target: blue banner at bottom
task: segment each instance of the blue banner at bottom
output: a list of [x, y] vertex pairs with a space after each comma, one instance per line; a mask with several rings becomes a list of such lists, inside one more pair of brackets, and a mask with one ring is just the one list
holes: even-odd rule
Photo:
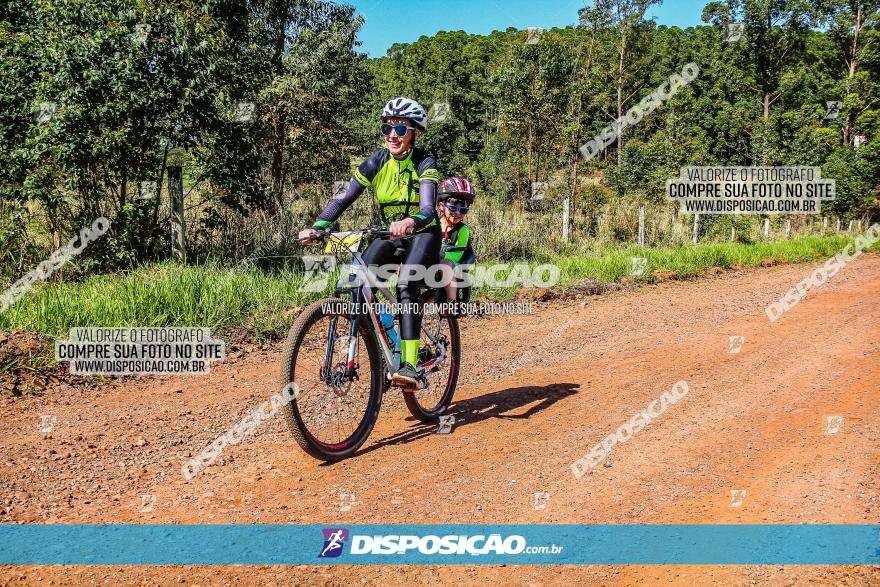
[[846, 564], [880, 564], [880, 525], [429, 525], [52, 525], [0, 525], [0, 564], [393, 564]]

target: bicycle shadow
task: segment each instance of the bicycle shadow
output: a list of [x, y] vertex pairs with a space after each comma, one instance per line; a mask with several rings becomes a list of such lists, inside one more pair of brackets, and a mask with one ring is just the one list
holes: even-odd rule
[[[576, 393], [580, 385], [575, 383], [557, 383], [545, 386], [529, 386], [509, 388], [483, 395], [453, 402], [447, 414], [455, 417], [455, 423], [451, 433], [455, 434], [461, 428], [485, 421], [491, 418], [510, 419], [526, 419], [550, 407], [557, 402]], [[378, 440], [357, 454], [364, 454], [388, 445], [406, 444], [433, 435], [438, 429], [438, 423], [429, 424], [418, 422], [407, 430]], [[509, 414], [526, 406], [530, 406], [523, 413]], [[410, 416], [408, 421], [415, 421]]]

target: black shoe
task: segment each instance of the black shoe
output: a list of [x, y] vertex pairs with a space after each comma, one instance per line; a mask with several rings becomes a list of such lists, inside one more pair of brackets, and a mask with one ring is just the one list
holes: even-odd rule
[[392, 383], [405, 389], [412, 390], [419, 386], [422, 381], [422, 376], [413, 365], [407, 362], [403, 362], [397, 372], [392, 375]]

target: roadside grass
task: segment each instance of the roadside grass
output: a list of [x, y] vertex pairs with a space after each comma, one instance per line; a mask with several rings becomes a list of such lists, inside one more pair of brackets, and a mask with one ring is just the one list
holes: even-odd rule
[[[0, 315], [0, 330], [35, 332], [51, 336], [65, 335], [70, 328], [86, 326], [121, 327], [199, 326], [217, 331], [230, 327], [241, 327], [256, 338], [281, 338], [302, 305], [331, 293], [336, 278], [331, 278], [325, 292], [299, 292], [303, 272], [290, 270], [267, 272], [254, 268], [245, 270], [225, 268], [215, 263], [199, 266], [186, 266], [173, 263], [161, 263], [142, 267], [123, 274], [96, 275], [79, 282], [43, 283]], [[539, 254], [529, 265], [534, 268], [543, 263], [553, 263], [561, 270], [559, 287], [566, 289], [586, 280], [610, 283], [626, 279], [639, 283], [651, 283], [653, 270], [675, 271], [680, 279], [690, 279], [710, 267], [756, 266], [767, 257], [782, 263], [825, 261], [854, 239], [850, 237], [812, 237], [795, 240], [751, 244], [715, 243], [667, 248], [599, 248], [549, 256]], [[517, 295], [520, 285], [500, 288], [481, 287], [474, 290], [474, 299], [508, 300]], [[633, 256], [647, 258], [647, 266], [642, 276], [630, 276]]]
[[607, 282], [619, 281], [630, 273], [632, 266], [631, 258], [641, 257], [647, 259], [647, 266], [644, 275], [633, 279], [651, 280], [651, 271], [658, 270], [676, 271], [680, 278], [690, 278], [710, 267], [720, 267], [726, 269], [736, 266], [758, 266], [763, 259], [773, 258], [780, 263], [796, 263], [828, 258], [842, 249], [852, 239], [843, 237], [811, 237], [798, 240], [749, 244], [739, 243], [708, 243], [703, 245], [666, 248], [651, 248], [631, 247], [621, 251], [610, 251], [601, 256], [564, 258], [559, 260], [563, 273], [574, 279], [581, 277], [592, 277]]
[[78, 326], [125, 327], [197, 326], [215, 330], [231, 326], [242, 326], [258, 336], [273, 336], [287, 330], [282, 312], [312, 298], [298, 291], [303, 274], [290, 271], [266, 273], [254, 268], [246, 270], [223, 268], [216, 264], [201, 266], [186, 266], [168, 262], [146, 266], [123, 274], [97, 275], [79, 282], [41, 284], [0, 316], [0, 330], [26, 330], [57, 336], [67, 333], [70, 328]]
[[[656, 270], [676, 272], [678, 280], [693, 278], [711, 267], [729, 269], [735, 266], [759, 266], [762, 260], [771, 258], [780, 263], [794, 263], [824, 260], [839, 252], [847, 244], [853, 241], [852, 237], [835, 236], [831, 237], [811, 237], [795, 240], [747, 244], [743, 243], [709, 243], [693, 246], [646, 248], [635, 246], [615, 249], [606, 247], [594, 250], [578, 251], [571, 254], [558, 254], [540, 262], [555, 264], [560, 270], [560, 288], [570, 288], [585, 280], [593, 280], [604, 283], [612, 283], [626, 280], [638, 283], [650, 283], [654, 281], [652, 273]], [[500, 300], [509, 300], [517, 295], [518, 287], [493, 288], [482, 287], [474, 290], [475, 295]], [[643, 272], [639, 275], [632, 275], [635, 257], [647, 259]], [[880, 243], [875, 243], [871, 250], [880, 249]], [[532, 261], [531, 265], [534, 269], [540, 263]]]

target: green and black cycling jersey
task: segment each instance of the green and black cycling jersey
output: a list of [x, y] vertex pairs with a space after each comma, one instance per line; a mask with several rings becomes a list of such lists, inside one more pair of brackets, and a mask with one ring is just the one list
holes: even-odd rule
[[457, 263], [462, 263], [463, 258], [466, 261], [473, 258], [474, 254], [471, 241], [470, 227], [462, 222], [455, 225], [449, 225], [444, 233], [443, 243], [441, 249], [442, 258]]
[[435, 193], [439, 175], [434, 157], [426, 151], [416, 147], [402, 160], [395, 159], [387, 148], [379, 149], [359, 165], [345, 192], [331, 200], [313, 225], [317, 228], [327, 228], [359, 197], [366, 187], [372, 187], [378, 206], [381, 221], [386, 224], [409, 217], [416, 220], [415, 232], [439, 225], [435, 202]]

